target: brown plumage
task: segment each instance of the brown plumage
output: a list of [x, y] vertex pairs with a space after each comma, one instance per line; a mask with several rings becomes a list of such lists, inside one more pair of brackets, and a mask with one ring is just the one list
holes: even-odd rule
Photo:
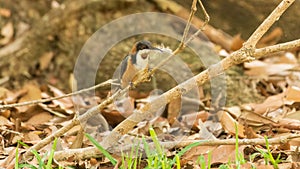
[[120, 78], [121, 82], [121, 88], [124, 88], [130, 84], [130, 82], [132, 82], [139, 71], [148, 66], [148, 53], [146, 52], [142, 52], [140, 51], [149, 50], [153, 50], [151, 49], [159, 50], [159, 49], [152, 47], [151, 43], [148, 41], [143, 41], [145, 40], [135, 43], [130, 52], [123, 60], [121, 66]]

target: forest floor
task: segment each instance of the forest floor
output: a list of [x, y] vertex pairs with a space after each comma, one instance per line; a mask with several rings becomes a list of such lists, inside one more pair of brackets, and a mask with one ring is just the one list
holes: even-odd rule
[[[170, 168], [175, 168], [175, 164], [170, 162], [180, 153], [179, 162], [182, 168], [200, 168], [202, 159], [213, 168], [223, 167], [264, 168], [298, 168], [300, 159], [299, 147], [300, 127], [300, 48], [265, 55], [252, 62], [235, 65], [179, 98], [170, 101], [158, 110], [156, 115], [139, 123], [119, 140], [113, 150], [108, 150], [117, 162], [115, 165], [107, 156], [96, 154], [84, 154], [85, 148], [94, 146], [89, 138], [83, 136], [87, 132], [98, 142], [105, 140], [112, 130], [137, 110], [141, 110], [152, 101], [177, 85], [196, 75], [202, 71], [228, 57], [235, 51], [241, 48], [244, 41], [240, 35], [232, 35], [210, 25], [199, 35], [171, 62], [153, 75], [150, 82], [143, 83], [135, 89], [129, 91], [129, 97], [124, 100], [120, 98], [109, 104], [86, 122], [81, 121], [59, 136], [55, 142], [57, 147], [52, 147], [53, 141], [41, 147], [37, 152], [44, 159], [28, 158], [28, 150], [58, 131], [91, 108], [102, 103], [114, 93], [110, 85], [97, 88], [87, 92], [65, 97], [69, 93], [82, 90], [114, 78], [123, 58], [130, 52], [133, 45], [139, 40], [148, 40], [155, 46], [169, 50], [175, 50], [183, 34], [189, 10], [173, 2], [168, 8], [156, 1], [74, 1], [70, 0], [46, 1], [39, 0], [33, 3], [29, 0], [18, 1], [14, 0], [8, 1], [0, 0], [0, 105], [12, 105], [7, 107], [0, 107], [0, 144], [0, 168], [14, 168], [19, 164], [27, 167], [38, 166], [47, 161], [51, 150], [55, 150], [54, 160], [51, 166], [55, 168], [112, 168], [116, 167], [131, 168], [125, 154], [136, 150], [136, 156], [128, 155], [140, 160], [137, 168], [149, 167], [149, 155], [146, 148], [129, 148], [137, 142], [151, 146], [158, 139], [161, 147], [153, 146], [156, 151], [164, 150], [164, 158], [171, 164]], [[276, 27], [269, 32], [258, 42], [257, 47], [262, 48], [279, 43], [283, 35], [282, 28]], [[137, 16], [129, 14], [144, 14], [151, 19], [129, 21]], [[195, 16], [193, 23], [198, 28], [201, 20]], [[145, 12], [159, 12], [164, 18], [155, 16]], [[199, 143], [184, 149], [188, 144], [182, 142]], [[82, 151], [81, 155], [72, 153], [72, 149]], [[176, 15], [184, 19], [173, 18], [165, 14]], [[188, 37], [198, 29], [192, 27]], [[151, 31], [153, 25], [161, 29]], [[122, 16], [130, 18], [122, 20]], [[175, 5], [178, 10], [172, 10]], [[197, 13], [201, 13], [200, 6]], [[130, 34], [131, 30], [136, 34]], [[120, 36], [123, 32], [125, 36]]]

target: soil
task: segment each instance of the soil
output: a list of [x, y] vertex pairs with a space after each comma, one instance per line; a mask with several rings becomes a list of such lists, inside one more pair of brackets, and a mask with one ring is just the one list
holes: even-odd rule
[[[29, 0], [18, 1], [14, 0], [9, 1], [1, 0], [0, 3], [1, 8], [5, 8], [11, 10], [11, 17], [6, 17], [0, 16], [0, 27], [2, 27], [8, 22], [12, 22], [15, 30], [14, 36], [9, 45], [13, 42], [26, 35], [25, 41], [21, 48], [16, 52], [0, 57], [0, 66], [1, 78], [9, 77], [9, 81], [1, 85], [11, 89], [19, 89], [29, 81], [33, 81], [39, 84], [51, 84], [67, 92], [71, 91], [69, 79], [73, 73], [74, 66], [84, 44], [96, 31], [104, 25], [120, 17], [141, 12], [162, 12], [153, 3], [146, 1], [88, 1], [84, 2], [78, 1], [46, 1], [40, 0], [33, 2]], [[98, 71], [96, 81], [98, 83], [110, 79], [123, 58], [129, 51], [132, 45], [138, 40], [145, 39], [159, 45], [162, 43], [172, 49], [175, 49], [180, 42], [171, 38], [159, 35], [141, 35], [122, 40], [123, 41], [111, 48], [97, 69]], [[247, 102], [258, 102], [262, 97], [251, 92], [251, 86], [247, 86], [246, 80], [242, 69], [238, 68], [234, 68], [228, 71], [227, 96], [227, 103], [231, 105]], [[206, 69], [201, 62], [195, 55], [192, 50], [188, 48], [181, 53], [180, 57], [187, 63], [194, 74]], [[156, 82], [161, 90], [165, 91], [176, 85], [176, 82], [166, 73], [161, 72], [156, 75]], [[50, 52], [53, 56], [46, 68], [41, 68], [41, 58]], [[139, 87], [145, 91], [150, 91], [153, 87], [152, 82]], [[205, 86], [208, 96], [210, 93], [210, 85], [208, 82]], [[246, 89], [240, 92], [237, 96], [236, 92], [241, 87]], [[62, 4], [67, 4], [64, 6], [55, 7]], [[254, 97], [243, 97], [244, 95]], [[89, 61], [94, 63], [94, 60]], [[179, 31], [178, 34], [183, 33]], [[215, 20], [213, 15], [211, 16]]]

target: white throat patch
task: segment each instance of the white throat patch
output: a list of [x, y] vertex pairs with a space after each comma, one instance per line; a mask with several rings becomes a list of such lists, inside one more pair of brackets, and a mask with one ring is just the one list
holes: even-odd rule
[[151, 50], [147, 49], [145, 49], [138, 51], [138, 53], [136, 55], [136, 64], [135, 64], [139, 71], [140, 70], [141, 70], [145, 68], [148, 64], [149, 59], [149, 55]]

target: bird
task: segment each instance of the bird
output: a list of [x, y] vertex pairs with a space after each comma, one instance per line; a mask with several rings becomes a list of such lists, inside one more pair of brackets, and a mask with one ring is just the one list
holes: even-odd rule
[[137, 75], [140, 71], [148, 68], [149, 60], [149, 55], [152, 50], [157, 50], [161, 51], [159, 48], [153, 47], [151, 43], [146, 40], [142, 40], [135, 43], [132, 48], [128, 55], [125, 56], [121, 63], [120, 78], [119, 77], [120, 82], [120, 86], [122, 89], [132, 84], [133, 81]]

